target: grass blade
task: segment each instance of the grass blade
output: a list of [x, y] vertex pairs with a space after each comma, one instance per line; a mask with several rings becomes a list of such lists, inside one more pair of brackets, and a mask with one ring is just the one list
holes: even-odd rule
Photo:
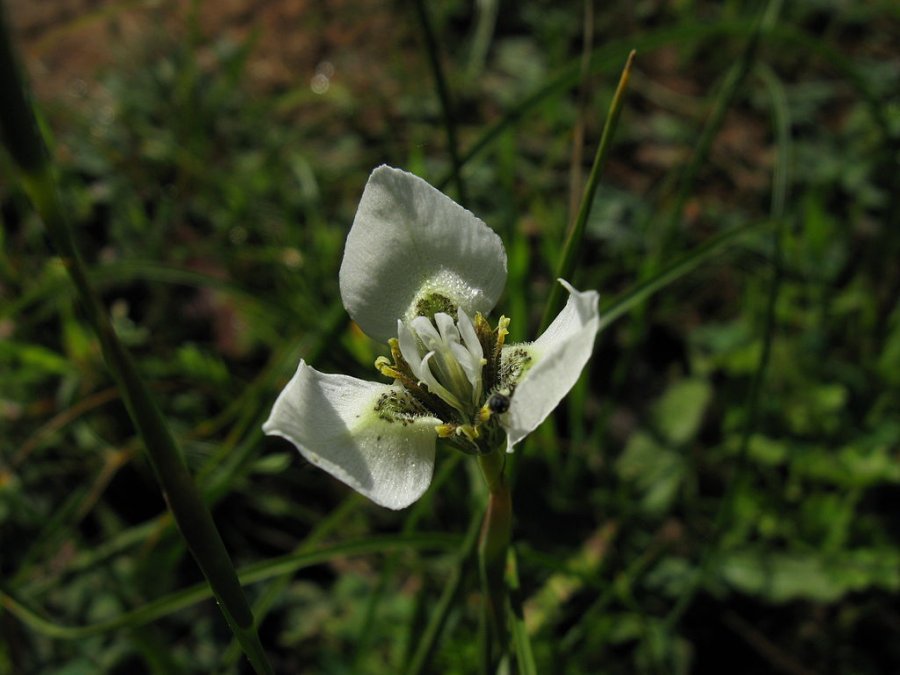
[[783, 258], [782, 243], [786, 217], [785, 211], [790, 184], [789, 168], [791, 139], [790, 134], [791, 123], [789, 107], [784, 89], [779, 79], [767, 68], [761, 68], [759, 73], [770, 94], [774, 130], [777, 141], [777, 159], [774, 169], [770, 212], [777, 225], [772, 234], [772, 277], [769, 288], [762, 332], [762, 349], [748, 389], [745, 406], [747, 412], [742, 431], [738, 453], [734, 463], [734, 473], [725, 490], [709, 540], [710, 544], [702, 554], [699, 565], [690, 582], [666, 618], [666, 627], [671, 630], [683, 615], [702, 586], [714, 564], [722, 534], [734, 517], [737, 498], [745, 481], [749, 467], [748, 458], [751, 439], [757, 426], [762, 386], [769, 363], [777, 320], [776, 306], [783, 279]]
[[253, 616], [242, 590], [229, 555], [207, 507], [189, 472], [173, 436], [128, 352], [120, 342], [105, 311], [91, 285], [70, 229], [67, 212], [60, 197], [55, 172], [25, 91], [11, 45], [4, 12], [0, 7], [0, 89], [3, 93], [4, 105], [0, 107], [0, 130], [4, 142], [19, 169], [19, 180], [46, 228], [50, 240], [64, 264], [90, 322], [99, 339], [105, 361], [120, 390], [129, 415], [143, 440], [160, 486], [182, 534], [217, 599], [226, 620], [258, 674], [272, 672], [257, 633]]
[[467, 204], [467, 193], [461, 172], [462, 168], [462, 162], [459, 154], [455, 119], [453, 106], [441, 63], [437, 41], [425, 4], [425, 0], [414, 0], [416, 13], [423, 35], [430, 65], [432, 69], [440, 102], [452, 166], [452, 174], [457, 190], [458, 202], [464, 206]]
[[619, 298], [601, 307], [600, 314], [600, 326], [601, 330], [648, 299], [657, 292], [687, 274], [741, 237], [771, 224], [770, 220], [749, 223], [729, 229], [710, 239], [658, 272], [655, 276], [642, 282]]
[[[164, 596], [133, 611], [124, 613], [112, 619], [83, 626], [64, 626], [49, 620], [20, 602], [5, 590], [0, 590], [0, 605], [37, 632], [52, 638], [70, 640], [76, 640], [124, 628], [135, 628], [211, 598], [213, 594], [207, 584], [202, 583]], [[347, 542], [312, 552], [303, 550], [251, 565], [243, 569], [239, 574], [241, 582], [247, 585], [284, 575], [290, 575], [303, 568], [323, 563], [338, 557], [366, 555], [399, 549], [438, 550], [450, 550], [460, 545], [460, 537], [443, 534], [417, 534], [373, 537]]]
[[[582, 197], [577, 217], [570, 229], [565, 242], [561, 259], [556, 271], [556, 278], [569, 279], [574, 268], [575, 256], [583, 237], [585, 228], [593, 203], [595, 193], [599, 183], [599, 179], [607, 159], [624, 100], [624, 96], [628, 83], [635, 53], [632, 49], [622, 71], [618, 85], [611, 102], [589, 178]], [[543, 331], [548, 326], [560, 303], [564, 288], [559, 284], [553, 284], [544, 311], [539, 332]]]
[[459, 548], [455, 565], [418, 644], [417, 648], [409, 665], [405, 671], [406, 675], [419, 675], [426, 672], [447, 617], [459, 593], [468, 567], [472, 561], [483, 514], [477, 510], [471, 519], [468, 530]]
[[516, 556], [514, 548], [510, 546], [507, 561], [507, 578], [509, 586], [510, 617], [512, 628], [513, 641], [520, 675], [537, 675], [538, 671], [535, 663], [530, 640], [524, 617]]

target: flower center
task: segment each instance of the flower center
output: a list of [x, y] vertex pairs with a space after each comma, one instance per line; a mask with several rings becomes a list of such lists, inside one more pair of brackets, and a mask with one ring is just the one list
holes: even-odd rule
[[423, 383], [428, 390], [460, 413], [464, 419], [471, 420], [480, 406], [483, 392], [483, 368], [487, 362], [471, 318], [459, 307], [456, 322], [448, 313], [440, 312], [433, 315], [433, 321], [425, 316], [417, 316], [409, 322], [398, 321], [398, 338], [400, 353], [419, 382]]
[[385, 376], [393, 379], [404, 387], [410, 398], [403, 410], [403, 414], [416, 416], [422, 409], [443, 422], [435, 428], [438, 435], [465, 452], [490, 452], [500, 441], [501, 429], [495, 417], [508, 411], [512, 386], [507, 386], [508, 364], [501, 356], [509, 320], [501, 316], [495, 329], [479, 312], [473, 319], [460, 308], [452, 307], [456, 319], [448, 312], [441, 311], [398, 321], [398, 337], [390, 339], [391, 359], [381, 355], [375, 362], [376, 368]]

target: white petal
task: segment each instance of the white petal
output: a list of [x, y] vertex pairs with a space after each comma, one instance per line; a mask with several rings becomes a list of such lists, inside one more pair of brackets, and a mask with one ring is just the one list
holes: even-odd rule
[[438, 329], [442, 342], [449, 345], [454, 344], [459, 344], [460, 340], [459, 333], [453, 318], [445, 313], [441, 312], [434, 315], [434, 319]]
[[482, 393], [482, 379], [484, 362], [482, 345], [479, 341], [472, 322], [461, 308], [457, 312], [458, 319], [457, 326], [464, 345], [457, 352], [458, 361], [465, 371], [473, 389], [473, 402], [478, 403]]
[[460, 308], [457, 314], [457, 322], [459, 333], [463, 340], [467, 349], [473, 356], [473, 358], [480, 362], [483, 357], [483, 349], [475, 331], [472, 321], [466, 313]]
[[400, 320], [397, 321], [398, 342], [399, 348], [402, 356], [418, 379], [421, 380], [422, 362], [417, 339], [406, 323]]
[[599, 329], [598, 294], [594, 291], [579, 292], [566, 282], [560, 280], [570, 293], [566, 306], [536, 342], [526, 345], [512, 345], [503, 348], [505, 354], [524, 349], [532, 360], [522, 379], [517, 385], [511, 398], [509, 411], [502, 420], [507, 432], [507, 451], [512, 452], [514, 446], [539, 425], [547, 417], [574, 385], [591, 355], [595, 336]]
[[301, 361], [296, 373], [279, 396], [263, 429], [267, 434], [281, 436], [294, 444], [305, 458], [380, 505], [394, 509], [404, 508], [419, 498], [429, 486], [433, 471], [436, 437], [435, 427], [441, 421], [431, 416], [388, 422], [374, 408], [382, 396], [404, 393], [401, 387], [368, 382], [347, 376], [322, 374]]
[[421, 381], [427, 386], [429, 392], [439, 397], [457, 409], [461, 409], [463, 405], [456, 396], [441, 384], [434, 375], [429, 362], [435, 356], [435, 352], [431, 351], [422, 359], [420, 374]]
[[340, 286], [343, 303], [351, 316], [369, 336], [383, 342], [394, 335], [397, 319], [412, 320], [417, 301], [433, 293], [442, 295], [471, 315], [478, 311], [486, 314], [496, 303], [506, 282], [506, 256], [500, 238], [478, 218], [417, 176], [382, 165], [373, 171], [364, 190], [353, 225], [348, 235], [340, 273]]
[[440, 345], [440, 335], [430, 317], [420, 316], [412, 319], [410, 324], [417, 337], [421, 340], [426, 350], [431, 350]]

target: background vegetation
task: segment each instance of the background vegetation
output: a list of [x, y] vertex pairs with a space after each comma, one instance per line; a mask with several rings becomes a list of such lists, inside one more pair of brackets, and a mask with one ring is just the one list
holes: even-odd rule
[[[429, 3], [436, 52], [446, 77], [467, 205], [499, 232], [509, 253], [509, 284], [501, 305], [516, 340], [534, 336], [619, 72], [630, 49], [639, 51], [622, 118], [579, 254], [575, 286], [600, 290], [606, 308], [683, 260], [669, 284], [601, 332], [588, 372], [558, 412], [518, 450], [513, 467], [516, 547], [526, 618], [539, 673], [886, 673], [900, 669], [900, 36], [900, 6], [891, 1], [727, 2], [473, 3]], [[480, 594], [474, 567], [457, 551], [485, 496], [469, 460], [439, 450], [436, 483], [420, 503], [400, 514], [377, 508], [304, 461], [282, 440], [263, 437], [259, 426], [301, 356], [321, 370], [373, 378], [373, 359], [385, 351], [354, 328], [341, 306], [336, 277], [344, 240], [367, 174], [381, 162], [412, 170], [457, 198], [446, 122], [429, 59], [429, 44], [413, 3], [285, 2], [273, 3], [103, 4], [61, 17], [47, 31], [27, 22], [23, 2], [10, 5], [59, 166], [78, 241], [121, 338], [130, 347], [179, 439], [237, 565], [257, 576], [245, 588], [260, 622], [263, 642], [277, 673], [398, 673], [410, 666], [449, 579], [463, 581], [425, 672], [475, 672]], [[0, 199], [0, 536], [0, 673], [243, 673], [243, 662], [215, 605], [190, 585], [202, 580], [174, 527], [90, 329], [27, 201], [12, 181], [4, 155]], [[67, 81], [40, 60], [40, 49], [101, 29], [107, 55]], [[716, 249], [703, 248], [737, 226], [747, 232]]]

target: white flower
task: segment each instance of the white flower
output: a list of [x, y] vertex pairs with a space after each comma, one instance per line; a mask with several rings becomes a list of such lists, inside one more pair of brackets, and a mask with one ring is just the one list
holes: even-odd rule
[[506, 281], [506, 255], [499, 237], [479, 219], [420, 178], [383, 165], [372, 172], [347, 239], [340, 275], [341, 298], [349, 314], [370, 337], [390, 343], [392, 358], [380, 357], [375, 365], [393, 384], [368, 382], [347, 376], [322, 374], [303, 362], [278, 398], [263, 429], [267, 434], [281, 436], [292, 442], [307, 459], [382, 506], [400, 510], [423, 495], [432, 479], [436, 441], [440, 437], [467, 453], [489, 453], [505, 443], [508, 452], [545, 419], [576, 382], [591, 353], [599, 324], [596, 291], [579, 292], [560, 279], [570, 294], [566, 306], [536, 342], [506, 345], [508, 319], [502, 316], [493, 328], [485, 317], [498, 300]]

